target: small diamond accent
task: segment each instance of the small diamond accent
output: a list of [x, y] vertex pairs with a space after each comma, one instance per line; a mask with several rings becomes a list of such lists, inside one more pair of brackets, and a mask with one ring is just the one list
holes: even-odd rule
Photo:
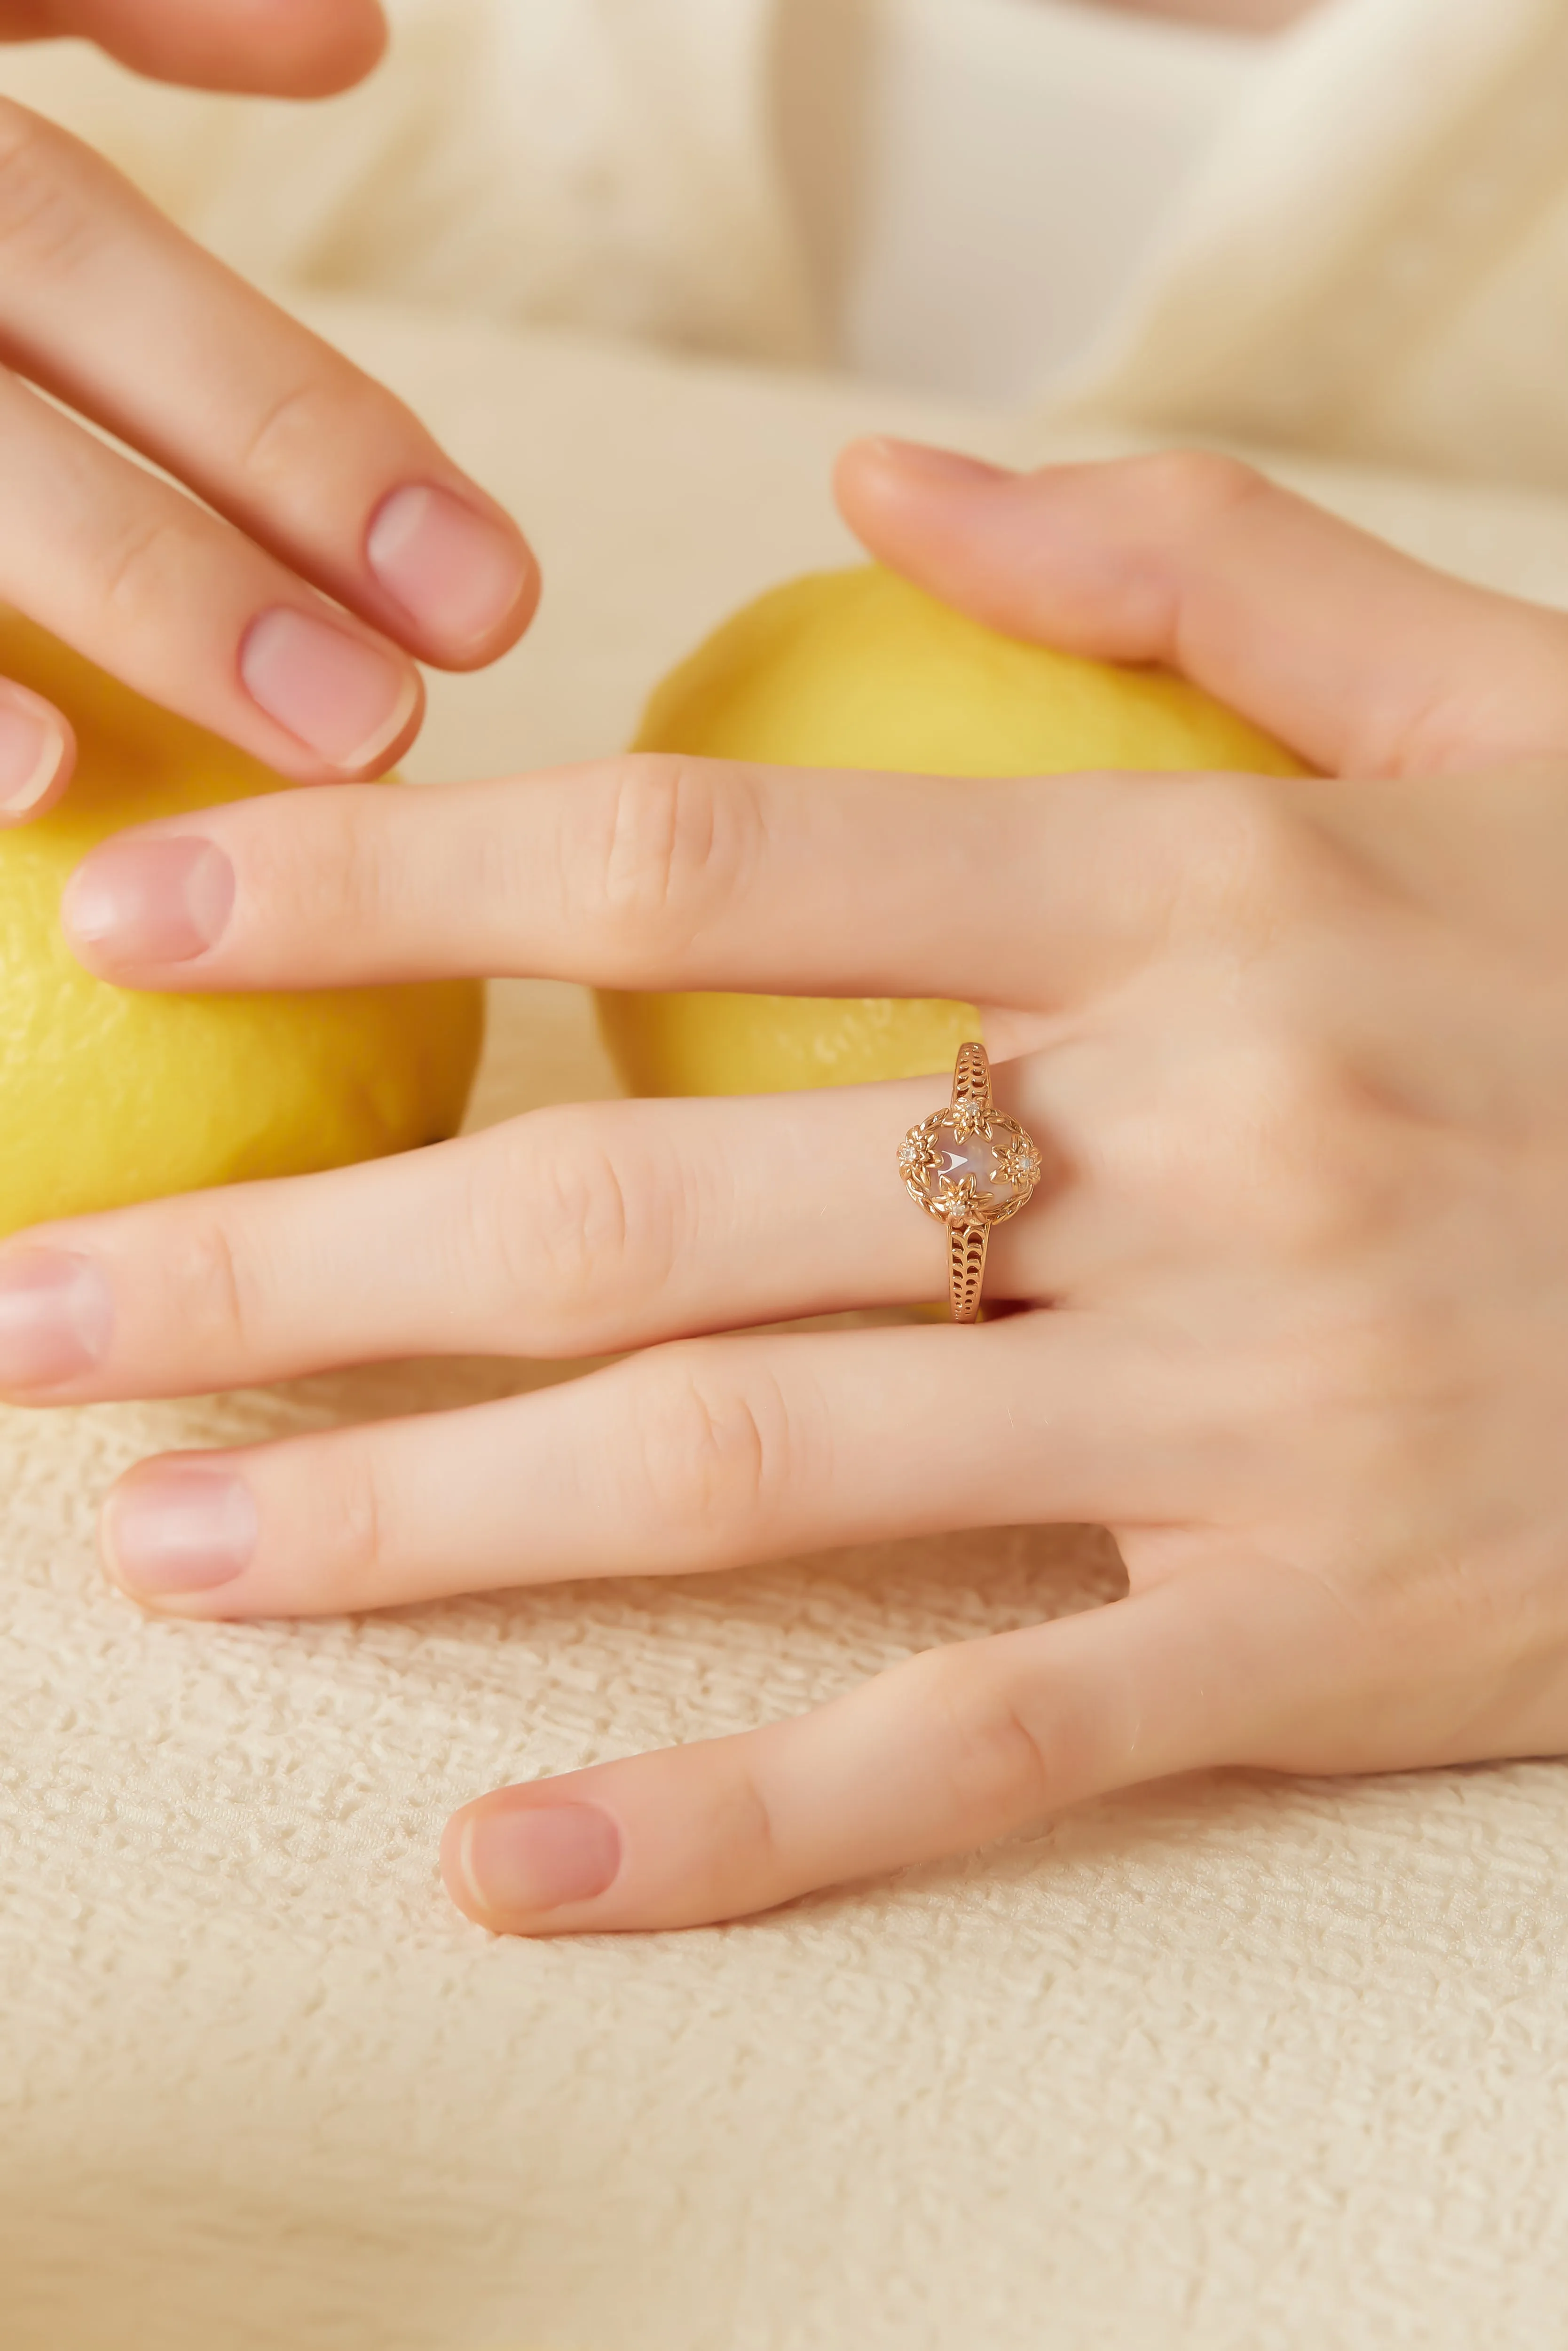
[[1041, 1171], [1040, 1153], [1027, 1138], [1020, 1138], [1010, 1143], [1006, 1151], [998, 1155], [997, 1170], [999, 1178], [1019, 1192], [1032, 1190], [1039, 1182]]
[[956, 1179], [949, 1176], [940, 1177], [932, 1197], [935, 1207], [952, 1222], [976, 1218], [984, 1207], [990, 1205], [989, 1195], [983, 1195], [975, 1175], [967, 1173]]

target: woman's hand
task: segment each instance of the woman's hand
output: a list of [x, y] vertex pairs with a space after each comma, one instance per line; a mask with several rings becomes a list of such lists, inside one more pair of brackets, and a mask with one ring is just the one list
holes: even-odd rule
[[[301, 780], [371, 776], [395, 759], [417, 732], [423, 699], [414, 658], [455, 670], [483, 665], [517, 639], [538, 599], [534, 560], [507, 516], [459, 472], [402, 404], [189, 241], [88, 148], [24, 108], [0, 101], [0, 601], [16, 605], [130, 684]], [[357, 0], [59, 0], [59, 5], [0, 7], [5, 37], [78, 31], [163, 77], [305, 94], [337, 87], [370, 68], [385, 35], [378, 7]], [[0, 680], [0, 824], [38, 815], [67, 788], [74, 749], [68, 723], [34, 693]], [[176, 478], [162, 479], [75, 419], [106, 431]]]
[[845, 504], [877, 551], [971, 611], [1021, 633], [1182, 668], [1287, 736], [1329, 780], [1104, 776], [998, 784], [771, 772], [662, 758], [407, 797], [366, 790], [259, 800], [144, 829], [95, 852], [73, 883], [67, 918], [99, 973], [152, 988], [291, 987], [509, 969], [625, 985], [953, 996], [997, 1005], [998, 1094], [1048, 1150], [1041, 1195], [992, 1240], [989, 1292], [1028, 1310], [981, 1326], [718, 1336], [777, 1320], [940, 1296], [944, 1244], [897, 1179], [895, 1147], [942, 1081], [779, 1097], [551, 1109], [437, 1149], [350, 1171], [173, 1201], [34, 1232], [0, 1251], [0, 1385], [35, 1403], [200, 1391], [417, 1353], [633, 1353], [576, 1383], [469, 1411], [141, 1466], [110, 1498], [104, 1536], [112, 1573], [150, 1606], [207, 1619], [354, 1610], [534, 1580], [713, 1569], [807, 1548], [1018, 1521], [1103, 1521], [1122, 1544], [1131, 1596], [1088, 1614], [922, 1656], [812, 1715], [483, 1797], [450, 1830], [447, 1883], [471, 1916], [502, 1930], [570, 1932], [711, 1921], [1006, 1834], [1072, 1801], [1156, 1775], [1225, 1763], [1323, 1772], [1391, 1769], [1568, 1748], [1568, 622], [1427, 573], [1226, 462], [1183, 458], [1013, 477], [872, 444], [845, 468]]

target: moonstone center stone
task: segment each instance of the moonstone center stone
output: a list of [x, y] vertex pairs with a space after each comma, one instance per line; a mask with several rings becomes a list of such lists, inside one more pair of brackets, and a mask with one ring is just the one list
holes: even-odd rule
[[956, 1186], [967, 1176], [973, 1178], [978, 1192], [977, 1206], [994, 1210], [1009, 1205], [1028, 1187], [1004, 1172], [998, 1161], [1006, 1155], [1016, 1138], [998, 1123], [991, 1139], [982, 1134], [958, 1135], [950, 1116], [943, 1119], [932, 1142], [937, 1163], [928, 1177], [928, 1188], [934, 1197], [938, 1196], [945, 1181]]

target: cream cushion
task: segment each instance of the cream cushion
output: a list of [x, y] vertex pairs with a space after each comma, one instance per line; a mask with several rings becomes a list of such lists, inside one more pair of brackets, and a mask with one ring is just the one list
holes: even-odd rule
[[[713, 1578], [542, 1589], [348, 1623], [209, 1628], [146, 1623], [106, 1589], [93, 1558], [93, 1509], [108, 1479], [152, 1447], [237, 1441], [359, 1414], [434, 1408], [558, 1373], [460, 1364], [325, 1377], [262, 1395], [0, 1421], [0, 2274], [6, 2351], [1465, 2351], [1558, 2339], [1568, 2277], [1560, 2184], [1568, 2120], [1561, 1953], [1568, 1926], [1568, 1777], [1551, 1762], [1342, 1784], [1207, 1777], [1094, 1805], [992, 1854], [825, 1896], [732, 1930], [550, 1945], [493, 1942], [457, 1917], [436, 1886], [434, 1844], [446, 1809], [485, 1786], [795, 1711], [913, 1651], [1092, 1604], [1117, 1589], [1114, 1556], [1099, 1535], [1025, 1532], [910, 1544]], [[823, 486], [831, 449], [864, 424], [1005, 440], [948, 414], [807, 379], [757, 376], [344, 307], [325, 320], [533, 525], [551, 580], [538, 633], [490, 678], [438, 684], [421, 774], [474, 774], [614, 747], [657, 671], [735, 600], [780, 574], [849, 552]], [[1321, 483], [1343, 507], [1480, 576], [1568, 601], [1568, 515], [1552, 504], [1343, 475]], [[503, 986], [480, 1116], [610, 1084], [574, 990]]]

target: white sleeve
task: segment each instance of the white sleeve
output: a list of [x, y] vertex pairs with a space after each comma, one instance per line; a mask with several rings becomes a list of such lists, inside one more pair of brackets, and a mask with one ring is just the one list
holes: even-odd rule
[[1563, 0], [1333, 0], [1279, 44], [1276, 60], [1188, 192], [1113, 333], [1058, 391], [1062, 404], [1166, 433], [1206, 434], [1568, 487], [1568, 405], [1562, 356], [1568, 348], [1568, 8]]

